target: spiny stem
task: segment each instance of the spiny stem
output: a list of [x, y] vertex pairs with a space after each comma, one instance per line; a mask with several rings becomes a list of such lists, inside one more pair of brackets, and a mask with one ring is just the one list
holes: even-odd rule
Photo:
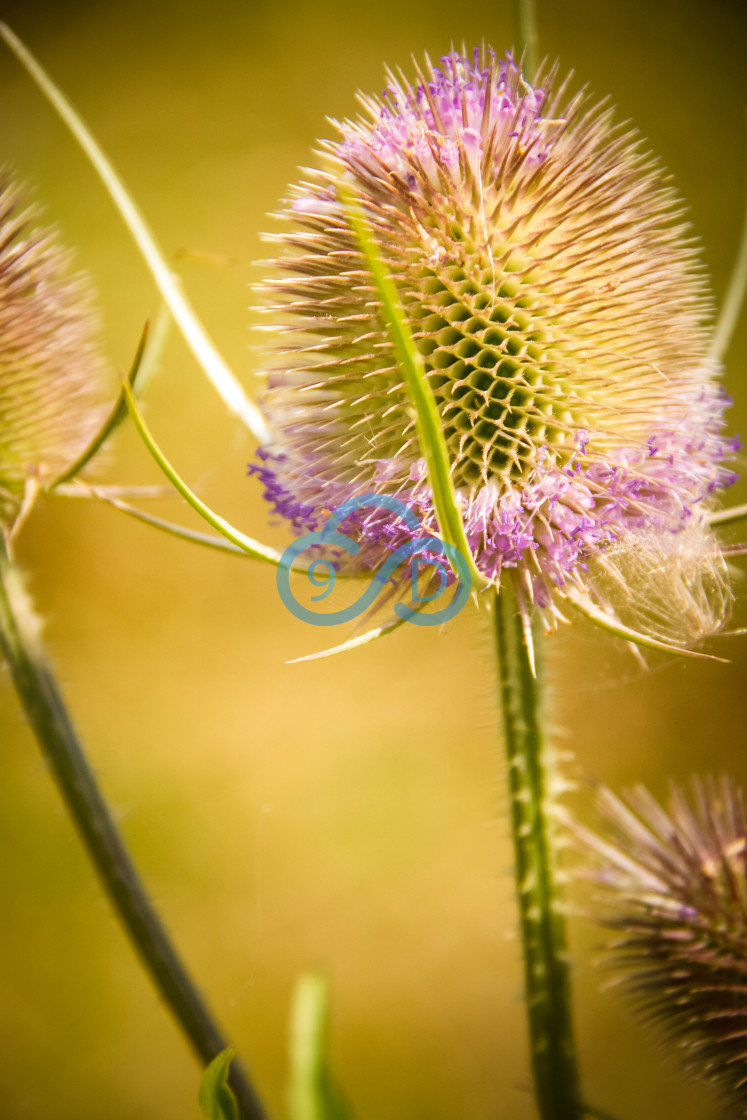
[[[178, 956], [148, 898], [85, 757], [41, 643], [38, 624], [16, 568], [0, 535], [0, 645], [9, 665], [13, 680], [28, 720], [49, 765], [62, 796], [115, 909], [147, 971], [204, 1065], [227, 1046]], [[265, 1120], [265, 1112], [245, 1075], [235, 1063], [229, 1079], [240, 1106], [242, 1120]]]
[[542, 1120], [581, 1120], [583, 1113], [571, 1015], [571, 992], [564, 918], [559, 910], [556, 858], [553, 848], [553, 823], [548, 811], [549, 796], [546, 746], [543, 727], [542, 634], [535, 628], [535, 677], [517, 598], [508, 580], [493, 601], [495, 644], [511, 803], [510, 812], [524, 960], [531, 1057], [537, 1103]]

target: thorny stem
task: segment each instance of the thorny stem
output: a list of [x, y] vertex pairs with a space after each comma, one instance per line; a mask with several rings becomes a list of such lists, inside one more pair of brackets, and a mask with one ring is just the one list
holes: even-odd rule
[[[203, 1064], [207, 1064], [227, 1045], [192, 982], [150, 902], [88, 764], [52, 672], [38, 632], [38, 624], [4, 540], [0, 534], [0, 646], [6, 658], [23, 708], [77, 829], [133, 945], [154, 982]], [[265, 1120], [265, 1112], [242, 1069], [234, 1062], [229, 1080], [239, 1103], [241, 1120]]]
[[528, 1012], [531, 1058], [537, 1104], [541, 1120], [580, 1120], [583, 1114], [571, 1014], [571, 992], [564, 916], [560, 913], [552, 812], [547, 810], [550, 797], [547, 763], [548, 748], [544, 738], [541, 633], [534, 634], [536, 676], [532, 671], [532, 657], [515, 593], [508, 580], [493, 600], [495, 643], [511, 805], [510, 815], [525, 970], [525, 990]]

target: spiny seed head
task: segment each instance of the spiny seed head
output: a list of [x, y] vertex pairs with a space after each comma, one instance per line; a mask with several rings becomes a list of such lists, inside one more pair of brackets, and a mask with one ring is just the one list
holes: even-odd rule
[[[342, 139], [323, 143], [320, 167], [309, 171], [281, 212], [285, 230], [277, 236], [279, 277], [262, 286], [282, 343], [263, 403], [272, 436], [255, 468], [277, 510], [297, 528], [319, 528], [328, 511], [355, 494], [372, 491], [398, 496], [422, 514], [428, 530], [438, 531], [409, 399], [374, 287], [338, 193], [339, 183], [354, 188], [396, 284], [438, 407], [469, 544], [482, 575], [497, 584], [505, 568], [519, 568], [526, 595], [552, 618], [556, 596], [571, 586], [613, 610], [631, 551], [639, 554], [638, 568], [678, 570], [680, 542], [689, 559], [701, 556], [687, 622], [667, 616], [662, 629], [699, 637], [718, 626], [729, 598], [718, 550], [705, 528], [704, 503], [732, 477], [720, 464], [731, 448], [720, 435], [725, 400], [707, 357], [709, 305], [700, 269], [676, 199], [656, 165], [605, 108], [554, 90], [552, 73], [533, 89], [512, 60], [476, 50], [472, 61], [453, 52], [410, 82], [392, 76], [383, 98], [361, 98], [367, 117], [338, 124]], [[361, 562], [375, 566], [382, 557], [381, 513], [360, 522]]]
[[101, 420], [100, 400], [104, 386], [104, 365], [100, 356], [88, 294], [81, 278], [66, 274], [67, 259], [48, 232], [32, 228], [33, 212], [26, 207], [7, 174], [0, 174], [0, 524], [12, 525], [29, 480], [34, 479], [42, 486], [56, 477], [71, 464], [88, 443]]
[[607, 790], [599, 796], [603, 824], [597, 835], [585, 834], [609, 916], [605, 924], [618, 935], [611, 947], [612, 962], [621, 971], [636, 1003], [646, 1016], [665, 1027], [688, 1071], [715, 1084], [724, 1092], [735, 1115], [747, 1116], [747, 832], [744, 795], [726, 778], [719, 781], [693, 781], [691, 795], [673, 786], [667, 811], [641, 786], [623, 801]]

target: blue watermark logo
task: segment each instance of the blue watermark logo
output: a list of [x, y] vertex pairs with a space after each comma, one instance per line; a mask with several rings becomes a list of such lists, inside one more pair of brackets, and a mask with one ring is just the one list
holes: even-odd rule
[[[277, 569], [277, 585], [282, 601], [291, 613], [301, 620], [317, 626], [330, 626], [351, 621], [370, 609], [397, 569], [409, 561], [411, 569], [412, 604], [396, 602], [393, 609], [404, 620], [423, 626], [439, 625], [453, 618], [463, 608], [471, 589], [471, 576], [468, 561], [457, 548], [437, 537], [430, 535], [414, 536], [394, 551], [378, 571], [374, 572], [367, 590], [353, 603], [342, 609], [325, 613], [311, 609], [298, 601], [290, 587], [290, 572], [306, 549], [322, 546], [355, 556], [360, 550], [359, 544], [338, 529], [346, 517], [361, 509], [382, 509], [397, 514], [411, 533], [416, 534], [422, 529], [418, 517], [406, 504], [393, 497], [379, 494], [365, 494], [348, 500], [331, 513], [322, 529], [303, 535], [285, 549]], [[333, 591], [337, 575], [337, 561], [318, 556], [302, 571], [313, 585], [324, 589], [311, 597], [311, 602], [321, 602]], [[444, 608], [426, 613], [422, 605], [437, 599], [444, 591], [448, 580], [444, 559], [457, 575], [457, 587], [452, 599]], [[423, 595], [419, 590], [420, 578], [428, 568], [439, 574], [438, 588]]]

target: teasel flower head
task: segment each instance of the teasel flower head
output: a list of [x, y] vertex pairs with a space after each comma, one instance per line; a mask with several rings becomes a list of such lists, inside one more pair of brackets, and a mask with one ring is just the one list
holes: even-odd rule
[[602, 825], [595, 835], [585, 831], [585, 845], [594, 862], [593, 877], [601, 886], [607, 926], [616, 933], [610, 949], [611, 960], [643, 1014], [666, 1029], [680, 1060], [693, 1075], [717, 1085], [736, 1116], [747, 1116], [747, 819], [743, 794], [728, 779], [693, 781], [691, 794], [673, 786], [667, 810], [643, 787], [639, 787], [623, 801], [607, 790], [600, 795]]
[[[274, 277], [261, 288], [281, 344], [262, 403], [271, 434], [254, 468], [273, 507], [298, 531], [319, 529], [328, 512], [358, 493], [395, 495], [420, 514], [428, 532], [438, 527], [413, 413], [375, 287], [340, 196], [340, 188], [356, 193], [421, 353], [442, 424], [453, 486], [477, 569], [492, 584], [514, 570], [525, 602], [540, 607], [549, 627], [561, 614], [562, 598], [574, 596], [663, 641], [695, 640], [718, 628], [726, 613], [730, 595], [718, 547], [706, 525], [712, 497], [734, 477], [724, 465], [734, 447], [721, 433], [726, 399], [707, 355], [709, 302], [703, 275], [677, 201], [659, 167], [608, 111], [580, 94], [570, 98], [551, 72], [530, 86], [513, 59], [475, 50], [472, 59], [453, 52], [408, 80], [391, 75], [382, 98], [361, 97], [366, 116], [337, 125], [341, 138], [323, 143], [318, 167], [308, 170], [282, 209]], [[407, 538], [407, 528], [379, 510], [357, 517], [360, 566], [377, 567], [387, 549]]]
[[13, 524], [30, 484], [42, 488], [57, 478], [77, 458], [101, 423], [101, 401], [105, 386], [104, 364], [100, 355], [95, 322], [86, 285], [80, 276], [70, 276], [67, 258], [50, 232], [35, 228], [35, 216], [6, 172], [0, 174], [0, 523], [7, 529]]

